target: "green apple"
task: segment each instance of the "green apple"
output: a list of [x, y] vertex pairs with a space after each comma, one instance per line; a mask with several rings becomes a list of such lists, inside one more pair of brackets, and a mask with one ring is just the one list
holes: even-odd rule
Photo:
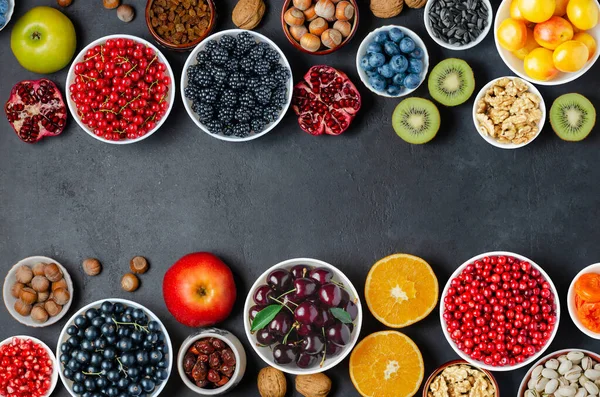
[[76, 33], [73, 25], [69, 18], [59, 11], [50, 7], [41, 6], [33, 8], [21, 17], [13, 27], [11, 35], [11, 48], [19, 63], [26, 69], [33, 72], [43, 74], [53, 73], [62, 69], [69, 64], [74, 55], [76, 47]]

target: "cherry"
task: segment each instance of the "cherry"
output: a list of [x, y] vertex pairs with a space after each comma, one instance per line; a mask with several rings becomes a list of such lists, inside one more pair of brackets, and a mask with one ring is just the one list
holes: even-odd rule
[[334, 324], [326, 329], [325, 334], [329, 342], [336, 344], [336, 345], [343, 346], [347, 345], [350, 340], [351, 335], [351, 331], [347, 325], [340, 322], [335, 322]]
[[311, 355], [305, 352], [300, 352], [297, 357], [296, 361], [296, 365], [300, 368], [308, 368], [312, 367], [316, 365], [318, 361], [317, 357], [313, 355]]
[[293, 279], [291, 273], [284, 269], [276, 269], [270, 273], [267, 277], [267, 283], [274, 289], [281, 291], [287, 291], [291, 288]]
[[325, 346], [325, 338], [320, 334], [314, 333], [308, 335], [303, 338], [300, 346], [303, 352], [307, 354], [314, 355], [320, 354], [324, 350]]
[[294, 317], [299, 323], [304, 324], [309, 324], [307, 325], [314, 324], [320, 314], [318, 309], [313, 302], [306, 301], [298, 305], [294, 313]]
[[294, 345], [288, 344], [277, 344], [273, 349], [273, 355], [275, 363], [281, 365], [285, 365], [295, 362], [298, 354], [297, 349]]
[[313, 326], [309, 324], [300, 324], [297, 329], [296, 332], [300, 337], [306, 336], [313, 332], [314, 332]]
[[332, 280], [333, 276], [333, 274], [329, 269], [321, 268], [317, 268], [310, 271], [309, 277], [317, 281], [318, 283], [322, 285], [328, 283]]
[[276, 336], [267, 329], [263, 328], [256, 333], [256, 337], [259, 344], [261, 345], [268, 346], [272, 344], [277, 340]]
[[271, 300], [271, 297], [274, 297], [274, 292], [268, 285], [264, 285], [256, 289], [253, 299], [257, 305], [260, 305], [265, 306], [273, 303], [275, 302]]
[[350, 316], [353, 322], [356, 319], [358, 315], [358, 307], [355, 303], [350, 300], [348, 300], [342, 307]]
[[298, 278], [293, 281], [296, 296], [301, 299], [308, 298], [314, 295], [318, 291], [319, 286], [315, 280], [310, 278]]
[[318, 311], [319, 313], [317, 317], [314, 322], [314, 326], [318, 328], [327, 327], [327, 326], [332, 324], [334, 320], [334, 318], [330, 313], [328, 309], [324, 307], [319, 307]]
[[341, 353], [343, 349], [343, 347], [332, 343], [328, 343], [326, 347], [326, 353], [327, 357], [332, 357], [337, 355]]
[[332, 283], [328, 283], [323, 285], [319, 291], [319, 298], [322, 303], [327, 306], [331, 307], [335, 307], [339, 306], [342, 302], [343, 297], [342, 293], [342, 289], [337, 285]]
[[273, 320], [269, 323], [268, 328], [271, 332], [278, 335], [283, 336], [287, 334], [291, 328], [293, 322], [290, 315], [286, 312], [281, 311], [277, 314]]
[[263, 309], [264, 309], [264, 306], [257, 305], [253, 305], [249, 310], [249, 317], [250, 321], [253, 321], [257, 314]]

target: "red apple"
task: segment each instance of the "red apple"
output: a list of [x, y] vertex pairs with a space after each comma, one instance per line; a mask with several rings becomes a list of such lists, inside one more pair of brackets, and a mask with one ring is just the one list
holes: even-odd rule
[[166, 272], [163, 282], [163, 294], [166, 305], [171, 314], [181, 323], [190, 327], [200, 327], [209, 326], [225, 320], [231, 313], [236, 297], [236, 288], [231, 269], [215, 255], [206, 252], [190, 253], [180, 259]]

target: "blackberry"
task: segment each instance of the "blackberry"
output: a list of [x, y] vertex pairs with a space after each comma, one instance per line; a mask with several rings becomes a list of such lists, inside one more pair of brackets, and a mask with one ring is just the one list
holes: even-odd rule
[[239, 62], [238, 60], [234, 58], [230, 58], [228, 62], [224, 65], [226, 71], [231, 72], [237, 72], [239, 69]]
[[246, 123], [250, 121], [252, 117], [250, 109], [249, 109], [245, 107], [242, 107], [237, 109], [234, 113], [234, 118], [241, 123]]
[[201, 87], [210, 87], [212, 84], [212, 76], [211, 72], [207, 69], [202, 69], [196, 72], [195, 72], [193, 77], [194, 78], [190, 77], [189, 70], [188, 71], [188, 79], [193, 82], [193, 84], [198, 86]]
[[231, 51], [235, 49], [236, 45], [236, 40], [233, 36], [229, 35], [225, 35], [220, 38], [219, 44], [224, 48], [229, 51]]
[[253, 95], [249, 92], [243, 92], [239, 97], [239, 102], [240, 106], [248, 108], [253, 108], [256, 106], [256, 102]]
[[187, 69], [188, 80], [195, 80], [199, 72], [203, 70], [199, 65], [192, 65]]
[[212, 105], [208, 103], [204, 102], [197, 102], [193, 103], [196, 105], [194, 110], [194, 106], [191, 108], [197, 113], [200, 121], [204, 122], [213, 118], [214, 114], [214, 109]]
[[278, 52], [273, 48], [270, 46], [265, 50], [264, 55], [264, 59], [270, 63], [273, 64], [278, 63], [280, 60], [280, 56]]
[[225, 126], [222, 131], [223, 135], [225, 136], [229, 136], [233, 135], [233, 127], [229, 126]]
[[261, 79], [257, 77], [252, 77], [247, 79], [247, 86], [250, 87], [255, 87], [261, 84], [262, 79]]
[[277, 80], [273, 75], [269, 74], [270, 75], [264, 76], [263, 80], [263, 84], [272, 89], [274, 89], [280, 86], [280, 84]]
[[281, 108], [276, 106], [270, 105], [265, 108], [263, 112], [263, 116], [265, 120], [270, 123], [271, 122], [273, 122], [278, 118], [281, 111]]
[[223, 65], [229, 61], [229, 55], [228, 51], [224, 48], [220, 46], [215, 47], [211, 52], [211, 59], [215, 65]]
[[216, 48], [217, 48], [219, 43], [215, 40], [210, 40], [205, 46], [205, 50], [210, 53], [210, 52]]
[[273, 73], [271, 75], [278, 83], [283, 84], [287, 83], [291, 76], [291, 74], [288, 68], [283, 65], [279, 64], [275, 65], [271, 72]]
[[237, 137], [243, 138], [249, 135], [251, 131], [251, 126], [247, 123], [239, 123], [233, 127], [233, 134]]
[[213, 80], [216, 85], [222, 86], [225, 82], [227, 78], [228, 74], [226, 70], [223, 68], [219, 67], [216, 67], [212, 68], [212, 74]]
[[287, 90], [284, 86], [283, 88], [277, 89], [272, 92], [270, 103], [273, 105], [283, 106], [286, 102], [287, 98]]
[[240, 61], [239, 66], [242, 71], [247, 74], [252, 74], [254, 71], [254, 61], [253, 61], [249, 58], [242, 58]]
[[206, 128], [212, 133], [214, 134], [218, 134], [222, 132], [223, 132], [224, 127], [222, 122], [221, 121], [212, 119], [213, 120], [207, 120], [205, 123]]
[[260, 45], [255, 45], [257, 46], [252, 47], [247, 56], [249, 58], [255, 61], [262, 59], [265, 52], [264, 48]]
[[234, 108], [224, 107], [220, 107], [217, 113], [217, 117], [220, 121], [226, 125], [227, 125], [234, 119], [234, 115], [235, 113], [233, 109]]
[[230, 89], [224, 89], [221, 95], [220, 100], [220, 104], [222, 107], [233, 108], [237, 103], [238, 97], [235, 91], [234, 91]]
[[235, 50], [238, 55], [244, 55], [248, 53], [252, 47], [256, 45], [256, 41], [253, 35], [247, 32], [242, 32], [237, 36], [236, 41], [236, 48]]
[[254, 118], [251, 122], [251, 128], [254, 133], [259, 133], [263, 131], [265, 127], [268, 123], [264, 119], [260, 118]]
[[218, 98], [218, 94], [216, 90], [213, 88], [204, 88], [199, 90], [199, 93], [197, 99], [211, 104], [216, 102]]
[[262, 106], [257, 106], [253, 108], [251, 108], [251, 113], [253, 118], [262, 118], [263, 116], [264, 111]]
[[254, 88], [254, 95], [257, 102], [264, 105], [270, 102], [271, 98], [271, 89], [268, 87], [264, 85], [260, 85]]
[[198, 63], [203, 65], [209, 62], [210, 60], [210, 54], [208, 51], [204, 50], [197, 53], [196, 59]]
[[184, 90], [184, 94], [185, 98], [190, 99], [188, 100], [195, 101], [199, 96], [200, 92], [200, 88], [199, 88], [192, 84], [189, 84]]
[[254, 62], [254, 71], [257, 75], [262, 76], [264, 76], [268, 74], [271, 68], [271, 66], [269, 62], [264, 59], [260, 59], [255, 61]]
[[238, 90], [242, 89], [245, 85], [245, 78], [243, 74], [239, 72], [234, 72], [230, 74], [227, 82], [229, 87], [234, 90]]

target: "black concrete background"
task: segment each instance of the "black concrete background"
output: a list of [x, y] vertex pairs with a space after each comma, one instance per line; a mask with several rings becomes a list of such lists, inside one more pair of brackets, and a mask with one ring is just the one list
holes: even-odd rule
[[[547, 126], [537, 140], [523, 149], [508, 151], [494, 148], [479, 137], [471, 121], [472, 99], [461, 107], [441, 108], [442, 127], [437, 138], [425, 146], [410, 146], [397, 137], [390, 126], [391, 112], [399, 101], [375, 96], [360, 83], [355, 67], [355, 53], [362, 39], [371, 30], [391, 22], [412, 28], [424, 39], [433, 65], [447, 56], [462, 57], [474, 67], [478, 90], [492, 78], [511, 74], [496, 52], [492, 33], [473, 50], [458, 52], [440, 49], [428, 36], [422, 23], [422, 10], [405, 9], [399, 17], [388, 20], [373, 18], [365, 1], [361, 2], [361, 26], [352, 43], [333, 55], [322, 57], [301, 54], [286, 41], [279, 22], [282, 1], [269, 1], [267, 14], [258, 29], [279, 44], [291, 62], [296, 81], [314, 64], [325, 63], [346, 71], [363, 93], [363, 108], [349, 131], [338, 137], [313, 137], [300, 130], [291, 111], [275, 130], [258, 140], [240, 145], [219, 141], [198, 130], [187, 116], [178, 93], [176, 105], [162, 129], [141, 143], [119, 147], [98, 142], [80, 130], [72, 119], [62, 135], [31, 146], [18, 140], [4, 117], [0, 122], [0, 236], [1, 267], [5, 270], [24, 257], [43, 254], [55, 258], [69, 269], [77, 288], [71, 312], [96, 299], [115, 297], [132, 299], [154, 310], [165, 322], [176, 348], [193, 330], [179, 325], [167, 311], [160, 292], [162, 276], [168, 267], [186, 253], [203, 250], [215, 252], [231, 266], [236, 276], [239, 297], [233, 314], [221, 327], [234, 331], [245, 344], [249, 359], [245, 379], [229, 396], [257, 396], [256, 373], [264, 364], [247, 345], [242, 326], [242, 306], [249, 287], [266, 268], [288, 258], [303, 256], [319, 258], [340, 267], [362, 292], [367, 271], [376, 260], [397, 251], [422, 256], [433, 266], [442, 288], [455, 267], [474, 255], [491, 250], [509, 250], [528, 256], [544, 267], [558, 287], [563, 308], [559, 333], [547, 352], [571, 346], [598, 350], [599, 344], [578, 331], [569, 318], [564, 301], [570, 281], [581, 268], [600, 260], [600, 231], [598, 224], [600, 197], [598, 155], [600, 135], [596, 130], [585, 142], [574, 144], [560, 141]], [[151, 39], [143, 17], [144, 1], [131, 1], [138, 15], [130, 25], [119, 22], [114, 11], [104, 10], [99, 0], [77, 0], [64, 11], [73, 21], [78, 33], [78, 50], [101, 36], [123, 32]], [[425, 357], [425, 376], [441, 364], [457, 357], [444, 339], [437, 308], [428, 318], [402, 331], [414, 339]], [[22, 69], [9, 51], [10, 26], [0, 33], [0, 99], [5, 101], [17, 80], [40, 78]], [[21, 333], [39, 337], [55, 349], [57, 337], [66, 320], [44, 329], [28, 329], [13, 320], [3, 306], [0, 310], [0, 339]], [[597, 66], [579, 80], [560, 87], [539, 87], [548, 105], [561, 93], [580, 92], [599, 105]], [[140, 290], [130, 295], [119, 288], [119, 280], [134, 254], [148, 257], [152, 268], [143, 278]], [[358, 396], [348, 377], [348, 359], [327, 374], [333, 378], [335, 396]], [[527, 368], [497, 375], [502, 395], [514, 395]], [[79, 263], [88, 256], [99, 257], [105, 271], [97, 278], [84, 277]], [[218, 30], [232, 27], [230, 14], [235, 2], [218, 0]], [[192, 397], [174, 370], [164, 395]], [[53, 0], [18, 0], [13, 22], [34, 5], [57, 5]], [[179, 80], [187, 54], [164, 51]], [[363, 335], [386, 328], [369, 315], [366, 307]], [[64, 90], [67, 69], [50, 76]], [[65, 397], [68, 393], [60, 383], [53, 395]], [[426, 84], [413, 94], [428, 97]]]

